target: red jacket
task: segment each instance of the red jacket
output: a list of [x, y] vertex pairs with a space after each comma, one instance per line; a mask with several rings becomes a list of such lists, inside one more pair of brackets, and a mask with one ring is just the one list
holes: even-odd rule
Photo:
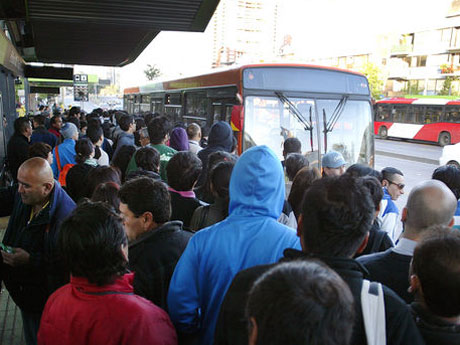
[[133, 274], [127, 274], [117, 279], [114, 283], [101, 287], [89, 283], [86, 278], [72, 277], [70, 283], [64, 286], [51, 295], [46, 304], [41, 320], [38, 338], [38, 345], [93, 345], [109, 345], [113, 344], [122, 345], [177, 345], [176, 332], [166, 312], [140, 296], [134, 295], [132, 286]]

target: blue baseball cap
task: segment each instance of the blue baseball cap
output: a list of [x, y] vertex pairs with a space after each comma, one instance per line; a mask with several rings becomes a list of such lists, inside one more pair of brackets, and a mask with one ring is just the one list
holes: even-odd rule
[[343, 157], [341, 153], [335, 151], [331, 151], [327, 153], [322, 157], [322, 165], [323, 167], [334, 168], [338, 168], [346, 164], [346, 162]]

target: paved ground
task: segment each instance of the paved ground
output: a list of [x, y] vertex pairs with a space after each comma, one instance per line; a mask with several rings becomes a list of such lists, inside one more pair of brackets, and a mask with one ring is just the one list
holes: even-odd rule
[[[2, 284], [2, 289], [0, 293], [0, 345], [21, 345], [25, 344], [23, 337], [22, 324], [22, 320], [19, 309], [16, 306], [10, 297], [7, 291]], [[8, 217], [0, 218], [0, 239], [3, 239], [4, 231], [7, 225]]]

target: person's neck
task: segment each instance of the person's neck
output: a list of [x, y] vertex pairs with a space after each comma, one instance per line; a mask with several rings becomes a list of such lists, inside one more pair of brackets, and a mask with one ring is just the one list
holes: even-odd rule
[[416, 241], [416, 243], [419, 239], [419, 236], [416, 231], [414, 231], [406, 225], [404, 231], [401, 236], [401, 238], [404, 238], [409, 240]]
[[421, 304], [426, 311], [427, 311], [438, 318], [446, 322], [451, 324], [460, 325], [460, 315], [452, 317], [444, 317], [431, 313], [430, 309], [427, 307], [426, 303], [419, 293], [417, 293], [415, 297], [415, 301]]
[[131, 240], [133, 242], [138, 240], [142, 238], [147, 234], [151, 232], [156, 230], [158, 228], [164, 224], [164, 223], [159, 224], [155, 223], [153, 223], [148, 229], [144, 230], [141, 231], [136, 234], [135, 238]]
[[49, 201], [49, 195], [47, 198], [40, 203], [32, 206], [32, 208], [34, 215], [38, 214], [44, 207]]

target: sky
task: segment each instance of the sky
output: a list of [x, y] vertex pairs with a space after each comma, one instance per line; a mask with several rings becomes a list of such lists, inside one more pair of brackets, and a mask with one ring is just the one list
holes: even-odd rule
[[[293, 38], [292, 45], [296, 54], [307, 57], [334, 56], [366, 52], [376, 45], [376, 36], [380, 34], [401, 33], [437, 26], [444, 19], [452, 0], [388, 0], [384, 1], [370, 0], [280, 0], [280, 24], [279, 29], [281, 33], [291, 34]], [[122, 88], [144, 84], [148, 82], [143, 72], [148, 64], [156, 64], [162, 72], [162, 79], [170, 79], [186, 75], [199, 74], [211, 70], [211, 43], [212, 37], [209, 28], [203, 33], [161, 32], [134, 62], [120, 69]]]

